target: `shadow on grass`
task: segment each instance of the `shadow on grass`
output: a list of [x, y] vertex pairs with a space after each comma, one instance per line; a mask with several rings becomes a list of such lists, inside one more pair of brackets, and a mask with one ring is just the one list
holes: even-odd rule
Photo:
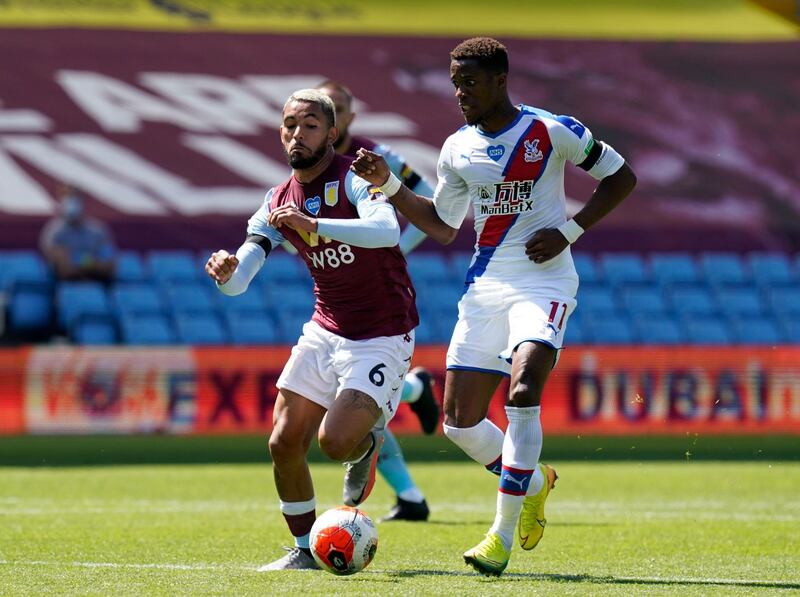
[[[782, 581], [735, 579], [726, 579], [636, 577], [597, 576], [588, 574], [557, 574], [535, 573], [506, 573], [499, 577], [486, 577], [487, 581], [500, 582], [512, 582], [538, 580], [547, 582], [601, 584], [609, 585], [684, 586], [725, 586], [795, 590], [800, 589], [800, 582]], [[476, 577], [478, 573], [471, 571], [455, 571], [425, 570], [420, 569], [391, 572], [387, 571], [381, 572], [391, 577], [402, 578], [421, 576], [435, 576]]]

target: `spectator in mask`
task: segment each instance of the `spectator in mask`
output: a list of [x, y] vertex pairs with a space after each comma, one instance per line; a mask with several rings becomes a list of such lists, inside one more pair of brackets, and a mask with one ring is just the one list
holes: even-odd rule
[[105, 282], [113, 280], [115, 269], [115, 247], [110, 232], [104, 224], [95, 219], [86, 217], [84, 210], [84, 199], [77, 189], [65, 187], [60, 194], [61, 198], [59, 210], [60, 214], [47, 223], [43, 229], [40, 238], [40, 248], [58, 278], [64, 280], [95, 280]]

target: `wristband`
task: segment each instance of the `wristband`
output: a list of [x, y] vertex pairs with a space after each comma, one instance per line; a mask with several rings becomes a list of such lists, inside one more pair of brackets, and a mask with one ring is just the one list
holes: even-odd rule
[[381, 190], [387, 198], [393, 196], [401, 189], [402, 183], [399, 178], [392, 173], [390, 175], [386, 182], [382, 185], [380, 187]]
[[584, 232], [584, 230], [574, 219], [570, 219], [556, 228], [567, 240], [571, 244], [575, 242]]

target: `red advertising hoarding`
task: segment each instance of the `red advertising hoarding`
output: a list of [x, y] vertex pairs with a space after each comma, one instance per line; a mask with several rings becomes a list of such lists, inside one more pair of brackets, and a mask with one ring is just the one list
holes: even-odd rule
[[[269, 432], [277, 390], [274, 385], [289, 354], [289, 347], [239, 348], [180, 348], [158, 349], [47, 347], [0, 351], [1, 433], [234, 433]], [[548, 384], [543, 401], [543, 425], [549, 434], [789, 433], [800, 435], [800, 347], [574, 347], [563, 351], [559, 363]], [[436, 378], [439, 397], [443, 386], [445, 347], [427, 347], [417, 349], [413, 364], [428, 367]], [[400, 408], [391, 426], [399, 433], [418, 433], [417, 420], [408, 408]], [[492, 404], [490, 417], [504, 425], [503, 396], [508, 384], [502, 383]]]

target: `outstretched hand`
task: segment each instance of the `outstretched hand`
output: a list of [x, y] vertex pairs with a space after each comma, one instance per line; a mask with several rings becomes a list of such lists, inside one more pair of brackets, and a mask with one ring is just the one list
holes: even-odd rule
[[213, 252], [206, 264], [205, 270], [211, 278], [221, 285], [229, 281], [239, 263], [238, 258], [224, 250]]
[[293, 204], [288, 203], [278, 207], [269, 213], [268, 223], [272, 226], [278, 228], [285, 226], [299, 231], [312, 232], [317, 232], [317, 220], [306, 215]]
[[564, 236], [558, 229], [553, 228], [551, 229], [539, 229], [526, 244], [526, 254], [530, 260], [538, 264], [543, 263], [555, 257], [563, 251], [569, 244], [567, 240]]
[[388, 181], [390, 174], [390, 169], [384, 158], [379, 154], [362, 148], [357, 151], [357, 157], [351, 165], [350, 170], [363, 179], [375, 185], [380, 186], [384, 184]]

